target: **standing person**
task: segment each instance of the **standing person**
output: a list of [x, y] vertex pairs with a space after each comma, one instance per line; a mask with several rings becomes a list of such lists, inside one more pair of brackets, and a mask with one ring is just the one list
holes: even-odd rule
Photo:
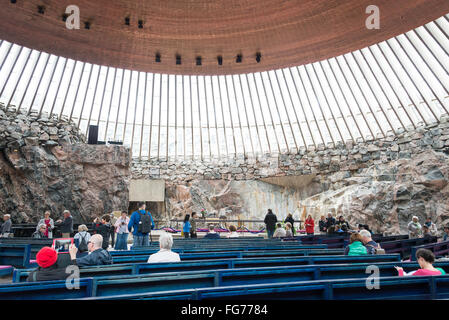
[[273, 236], [276, 226], [277, 221], [278, 221], [276, 216], [272, 211], [271, 209], [268, 209], [268, 211], [265, 217], [264, 222], [266, 225], [267, 232], [268, 236], [269, 239], [273, 238]]
[[133, 247], [144, 246], [149, 246], [149, 234], [151, 230], [155, 228], [155, 225], [152, 216], [150, 212], [145, 210], [146, 206], [144, 202], [138, 203], [139, 209], [132, 213], [130, 220], [128, 224], [128, 230], [130, 233], [133, 228]]
[[111, 236], [110, 234], [111, 240], [111, 248], [114, 248], [115, 240], [115, 224], [117, 220], [117, 219], [112, 212], [110, 215], [110, 216]]
[[307, 235], [313, 235], [314, 233], [314, 221], [310, 213], [305, 221], [305, 226]]
[[319, 229], [321, 234], [324, 235], [322, 234], [327, 234], [327, 223], [326, 219], [324, 215], [321, 215], [321, 217], [319, 223]]
[[407, 227], [409, 231], [409, 237], [410, 239], [414, 238], [418, 238], [422, 236], [422, 227], [417, 216], [413, 216]]
[[443, 241], [445, 241], [449, 240], [449, 226], [445, 226], [444, 228]]
[[44, 214], [44, 218], [40, 219], [39, 223], [38, 223], [36, 231], [37, 230], [38, 230], [40, 224], [45, 224], [46, 226], [45, 237], [49, 238], [53, 238], [53, 236], [54, 222], [52, 218], [50, 218], [50, 211], [46, 211]]
[[82, 257], [88, 254], [88, 244], [90, 240], [91, 236], [86, 225], [83, 224], [78, 226], [78, 233], [75, 234], [74, 239], [75, 246], [78, 248], [77, 257], [78, 258]]
[[362, 236], [358, 233], [355, 233], [351, 234], [349, 243], [350, 243], [345, 249], [345, 250], [344, 254], [350, 256], [362, 255], [366, 255], [368, 254], [367, 249], [363, 244], [363, 240]]
[[0, 233], [0, 237], [4, 237], [5, 238], [9, 237], [10, 233], [11, 233], [12, 223], [9, 214], [6, 214], [3, 216], [3, 220], [4, 222], [1, 227]]
[[334, 226], [336, 223], [336, 221], [334, 217], [333, 219], [331, 212], [330, 214], [329, 212], [328, 217], [326, 220], [326, 228], [329, 232], [330, 227]]
[[183, 228], [183, 232], [184, 236], [186, 239], [189, 238], [190, 234], [191, 226], [190, 219], [190, 215], [188, 214], [186, 214], [184, 219]]
[[423, 224], [426, 225], [429, 229], [430, 235], [433, 236], [437, 236], [438, 234], [438, 230], [436, 224], [432, 222], [430, 217], [427, 217], [426, 220], [427, 221]]
[[115, 227], [115, 231], [117, 234], [117, 240], [115, 246], [115, 250], [128, 250], [127, 243], [129, 232], [127, 227], [129, 223], [130, 219], [127, 215], [127, 211], [123, 211], [121, 214], [120, 218], [116, 221], [114, 225]]
[[289, 238], [293, 237], [293, 235], [292, 228], [290, 222], [286, 222], [288, 223], [285, 223], [285, 227], [286, 235], [285, 237]]
[[191, 238], [197, 238], [197, 229], [196, 220], [197, 214], [196, 212], [192, 212], [191, 226], [190, 235]]
[[427, 276], [442, 275], [444, 270], [438, 268], [432, 267], [435, 260], [435, 256], [433, 252], [427, 249], [422, 248], [417, 250], [416, 255], [417, 261], [421, 269], [414, 271], [408, 273], [404, 272], [402, 267], [395, 267], [398, 272], [398, 276]]
[[63, 213], [64, 217], [64, 220], [58, 219], [60, 220], [56, 221], [55, 225], [60, 227], [60, 230], [62, 234], [62, 238], [70, 238], [71, 233], [73, 233], [73, 219], [69, 210], [65, 210]]
[[102, 249], [108, 250], [109, 244], [110, 233], [113, 232], [113, 228], [110, 224], [110, 215], [106, 214], [102, 216], [101, 223], [97, 228], [93, 229], [97, 232], [96, 233], [101, 235], [103, 239]]
[[294, 219], [292, 213], [289, 213], [284, 221], [285, 225], [286, 223], [290, 223], [291, 225], [292, 236], [295, 236]]
[[40, 239], [47, 238], [47, 235], [46, 237], [45, 233], [47, 229], [47, 228], [45, 224], [42, 223], [38, 225], [38, 229], [32, 234], [32, 238]]

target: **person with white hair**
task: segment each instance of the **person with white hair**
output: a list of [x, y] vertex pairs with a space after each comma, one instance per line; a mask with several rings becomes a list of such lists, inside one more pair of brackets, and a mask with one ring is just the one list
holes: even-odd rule
[[377, 254], [377, 249], [381, 249], [380, 245], [373, 240], [370, 232], [366, 230], [360, 230], [359, 233], [362, 237], [362, 241], [367, 250], [368, 255]]
[[173, 239], [172, 235], [166, 232], [165, 232], [160, 235], [159, 239], [160, 249], [157, 253], [150, 255], [150, 256], [147, 262], [149, 263], [172, 262], [181, 262], [179, 254], [172, 251], [171, 250], [171, 249], [173, 245]]
[[407, 228], [409, 231], [409, 237], [410, 239], [414, 238], [418, 238], [422, 237], [422, 227], [420, 223], [419, 224], [419, 219], [417, 216], [413, 216], [412, 219], [412, 221], [408, 224]]
[[4, 222], [1, 227], [0, 232], [0, 237], [9, 237], [9, 236], [11, 232], [12, 223], [9, 214], [5, 214], [3, 217]]
[[103, 237], [99, 234], [94, 234], [90, 239], [87, 244], [89, 253], [88, 255], [78, 258], [77, 257], [78, 248], [73, 244], [70, 246], [69, 251], [72, 264], [80, 266], [106, 265], [109, 265], [113, 263], [112, 257], [108, 251], [102, 248], [103, 242]]

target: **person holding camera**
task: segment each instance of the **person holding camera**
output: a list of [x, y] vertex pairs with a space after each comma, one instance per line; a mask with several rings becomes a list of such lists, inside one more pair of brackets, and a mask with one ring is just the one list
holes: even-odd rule
[[117, 240], [115, 244], [115, 250], [128, 250], [127, 243], [129, 233], [128, 226], [130, 219], [127, 215], [127, 211], [123, 211], [121, 214], [120, 218], [118, 218], [114, 225], [115, 227], [115, 231], [117, 234]]

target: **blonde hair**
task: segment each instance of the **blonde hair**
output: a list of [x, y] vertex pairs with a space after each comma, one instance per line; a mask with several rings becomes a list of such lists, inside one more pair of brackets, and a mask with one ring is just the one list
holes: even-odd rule
[[88, 231], [88, 229], [86, 225], [82, 224], [83, 225], [79, 225], [78, 228], [78, 232], [87, 231]]

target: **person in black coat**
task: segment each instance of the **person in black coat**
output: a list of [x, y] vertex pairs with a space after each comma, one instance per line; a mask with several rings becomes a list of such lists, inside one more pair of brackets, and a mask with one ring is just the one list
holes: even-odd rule
[[110, 220], [110, 215], [105, 214], [102, 218], [101, 222], [102, 223], [98, 225], [94, 225], [94, 230], [103, 237], [103, 241], [102, 248], [106, 250], [109, 246], [109, 240], [111, 232], [114, 232], [114, 227], [109, 224]]
[[292, 232], [293, 236], [295, 236], [294, 219], [291, 213], [289, 213], [284, 221], [285, 225], [288, 221], [291, 224], [292, 228]]
[[277, 219], [276, 215], [273, 213], [271, 209], [268, 209], [268, 211], [265, 217], [264, 222], [266, 225], [267, 232], [268, 236], [268, 238], [272, 238], [276, 227]]
[[73, 219], [69, 211], [65, 210], [63, 214], [64, 216], [64, 220], [59, 219], [61, 220], [56, 221], [55, 226], [56, 226], [60, 227], [60, 231], [62, 235], [62, 238], [70, 238], [70, 236], [73, 232]]
[[330, 227], [335, 225], [336, 223], [336, 219], [332, 217], [332, 214], [330, 213], [329, 212], [328, 217], [326, 220], [326, 227], [328, 231]]
[[48, 247], [44, 247], [36, 254], [36, 260], [38, 264], [38, 268], [30, 273], [27, 279], [27, 282], [47, 281], [54, 280], [64, 280], [71, 274], [66, 272], [66, 267], [59, 264], [59, 260], [58, 253], [52, 248]]

